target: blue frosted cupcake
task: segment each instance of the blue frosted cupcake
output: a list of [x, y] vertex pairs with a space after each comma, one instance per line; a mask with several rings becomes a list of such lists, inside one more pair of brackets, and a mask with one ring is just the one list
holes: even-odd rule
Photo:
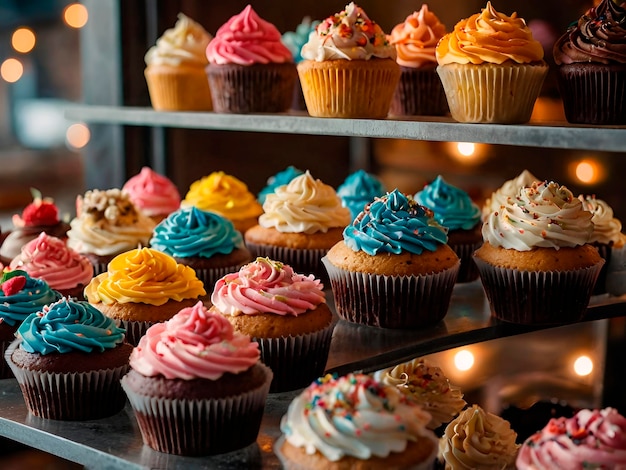
[[373, 201], [375, 197], [383, 196], [386, 192], [383, 184], [377, 177], [363, 170], [359, 170], [349, 175], [337, 189], [337, 193], [342, 201], [342, 205], [350, 210], [352, 219], [356, 218], [360, 212], [364, 209], [365, 205]]
[[296, 177], [305, 173], [303, 171], [293, 166], [289, 166], [284, 170], [268, 178], [266, 186], [259, 192], [257, 199], [260, 204], [263, 204], [268, 194], [274, 193], [276, 188], [280, 186], [285, 185], [292, 181]]

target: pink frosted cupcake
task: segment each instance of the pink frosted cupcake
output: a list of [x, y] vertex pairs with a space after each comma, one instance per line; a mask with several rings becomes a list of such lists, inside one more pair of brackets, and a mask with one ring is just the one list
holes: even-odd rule
[[148, 167], [143, 167], [140, 173], [130, 178], [121, 189], [128, 194], [131, 201], [134, 205], [146, 215], [150, 217], [157, 223], [162, 220], [180, 207], [181, 197], [177, 188], [170, 179], [157, 173]]

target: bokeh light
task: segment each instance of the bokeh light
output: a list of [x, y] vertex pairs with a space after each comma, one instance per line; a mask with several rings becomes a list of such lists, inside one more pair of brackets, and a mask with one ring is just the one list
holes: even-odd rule
[[88, 19], [88, 12], [87, 8], [83, 5], [79, 3], [74, 3], [67, 6], [64, 10], [63, 15], [63, 19], [67, 25], [73, 28], [82, 28], [87, 23]]
[[454, 364], [457, 369], [461, 371], [466, 371], [472, 368], [474, 364], [475, 359], [473, 354], [468, 350], [464, 349], [457, 352], [454, 357]]
[[86, 124], [80, 123], [76, 123], [69, 126], [66, 132], [66, 140], [69, 147], [73, 149], [80, 149], [86, 146], [90, 139], [90, 133], [89, 129]]
[[590, 374], [593, 370], [593, 361], [587, 355], [582, 355], [575, 360], [574, 365], [574, 372], [579, 376], [586, 376]]
[[24, 70], [22, 63], [18, 60], [14, 58], [9, 58], [4, 61], [0, 66], [0, 77], [7, 82], [12, 83], [16, 82], [22, 77]]
[[34, 47], [36, 43], [36, 37], [34, 33], [30, 28], [22, 27], [15, 30], [11, 38], [11, 43], [13, 48], [18, 52], [23, 53], [27, 53], [31, 51]]

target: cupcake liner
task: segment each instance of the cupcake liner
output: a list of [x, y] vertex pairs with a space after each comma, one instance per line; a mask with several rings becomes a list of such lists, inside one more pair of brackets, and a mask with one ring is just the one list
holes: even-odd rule
[[[8, 360], [0, 360], [0, 379], [14, 378], [14, 374], [9, 366]], [[5, 354], [8, 348], [14, 340], [9, 341], [0, 341], [0, 350], [4, 359]]]
[[447, 114], [449, 110], [446, 96], [440, 79], [436, 71], [436, 66], [431, 67], [417, 68], [401, 67], [401, 72], [400, 79], [394, 93], [389, 112], [389, 114], [397, 116], [430, 115], [438, 116]]
[[17, 366], [11, 359], [12, 352], [19, 346], [20, 341], [16, 340], [6, 349], [5, 358], [20, 386], [27, 407], [32, 414], [41, 418], [72, 421], [80, 421], [98, 419], [114, 415], [124, 408], [126, 401], [125, 395], [120, 385], [120, 380], [130, 367], [126, 364], [116, 368], [77, 373], [73, 372], [63, 373], [52, 373], [30, 370]]
[[568, 271], [529, 272], [495, 266], [488, 263], [475, 256], [474, 259], [480, 273], [480, 277], [489, 303], [492, 315], [500, 320], [520, 324], [560, 325], [580, 321], [584, 316], [590, 297], [604, 260], [591, 267]]
[[123, 377], [121, 381], [122, 387], [126, 393], [137, 420], [144, 444], [160, 452], [189, 456], [200, 456], [220, 454], [243, 448], [257, 440], [272, 375], [272, 371], [268, 367], [262, 366], [268, 378], [263, 385], [256, 389], [244, 392], [239, 395], [217, 399], [195, 400], [183, 399], [169, 399], [142, 395], [129, 389]]
[[626, 294], [626, 244], [616, 248], [615, 245], [612, 249], [611, 256], [606, 271], [606, 290], [610, 295], [619, 296]]
[[120, 326], [126, 330], [125, 337], [126, 341], [134, 346], [137, 346], [141, 337], [145, 334], [149, 327], [157, 322], [141, 321], [119, 320]]
[[479, 274], [478, 269], [473, 259], [473, 253], [482, 245], [482, 241], [474, 244], [455, 244], [449, 243], [450, 246], [460, 259], [460, 266], [456, 283], [462, 283], [471, 282], [479, 278]]
[[438, 273], [422, 276], [391, 276], [360, 272], [352, 272], [336, 267], [325, 256], [322, 260], [328, 272], [335, 303], [336, 312], [340, 318], [350, 322], [384, 328], [416, 328], [434, 325], [443, 319], [447, 312], [460, 265], [458, 261], [454, 266]]
[[452, 117], [458, 122], [489, 123], [527, 123], [530, 119], [534, 104], [539, 94], [548, 69], [546, 64], [485, 64], [476, 65], [472, 64], [449, 64], [438, 66], [437, 70], [443, 85]]
[[603, 294], [607, 292], [606, 288], [606, 284], [607, 270], [610, 263], [612, 252], [612, 246], [609, 244], [593, 243], [593, 246], [597, 248], [600, 256], [605, 262], [601, 269], [592, 292], [592, 295], [598, 295]]
[[208, 111], [212, 110], [211, 94], [208, 81], [204, 70], [187, 67], [150, 66], [145, 69], [144, 73], [148, 88], [152, 106], [155, 110], [162, 111]]

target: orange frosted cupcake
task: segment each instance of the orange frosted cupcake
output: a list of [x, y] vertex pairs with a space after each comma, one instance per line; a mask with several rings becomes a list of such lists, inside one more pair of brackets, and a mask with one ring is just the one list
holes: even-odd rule
[[157, 173], [149, 167], [142, 167], [140, 173], [128, 179], [122, 188], [122, 191], [128, 194], [131, 201], [138, 209], [158, 223], [180, 207], [181, 197], [177, 188], [170, 179]]

